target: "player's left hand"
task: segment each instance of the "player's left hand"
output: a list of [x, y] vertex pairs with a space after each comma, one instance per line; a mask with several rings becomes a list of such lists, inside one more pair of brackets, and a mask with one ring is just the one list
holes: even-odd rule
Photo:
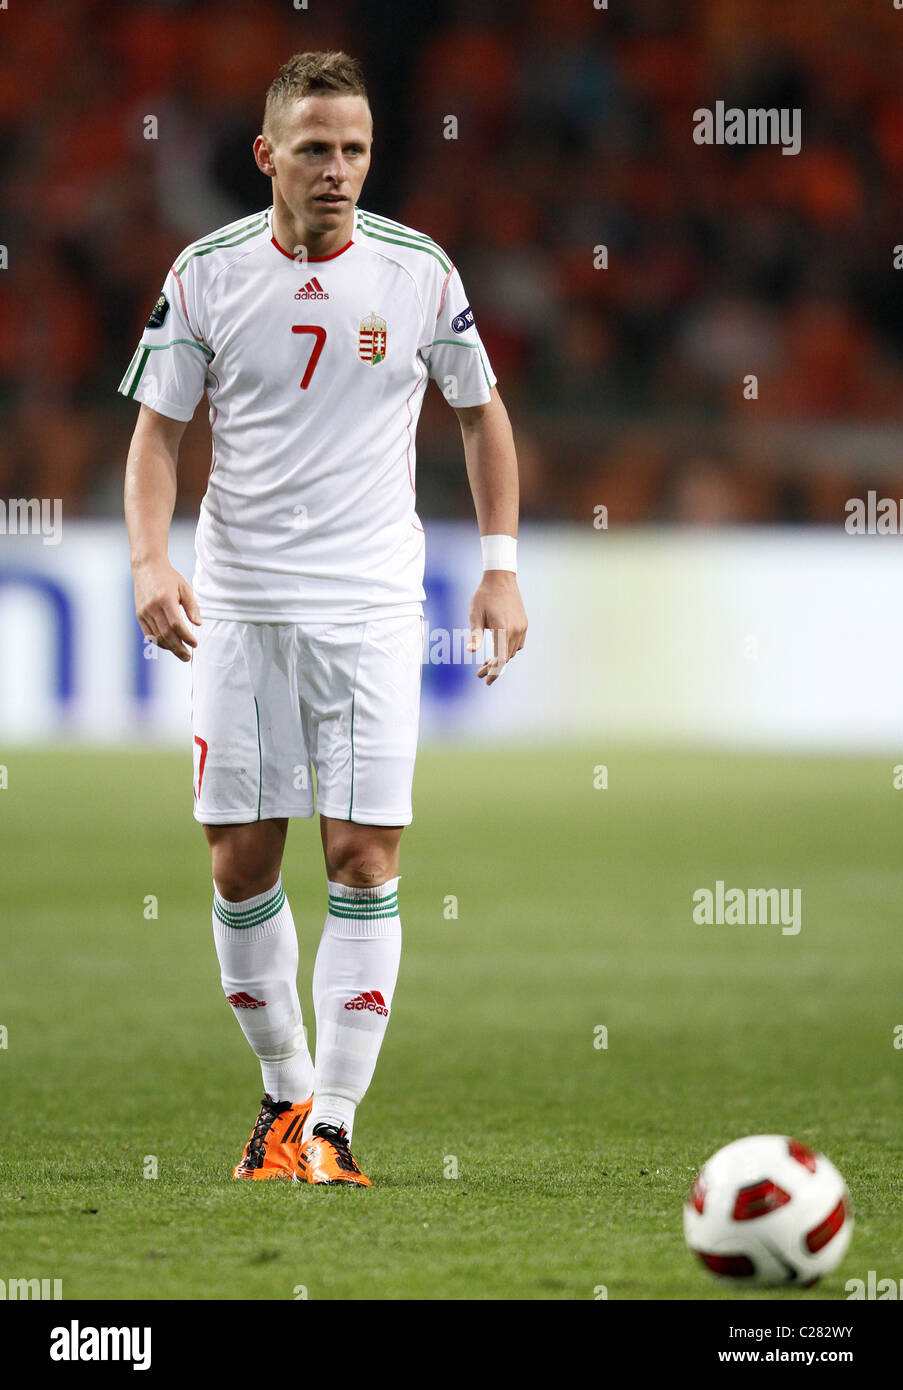
[[474, 653], [481, 645], [484, 631], [491, 630], [493, 637], [493, 656], [477, 670], [478, 678], [485, 678], [487, 687], [497, 680], [506, 664], [524, 645], [528, 622], [515, 576], [512, 572], [504, 570], [485, 571], [480, 584], [473, 594], [470, 607], [470, 622], [471, 634], [465, 649]]

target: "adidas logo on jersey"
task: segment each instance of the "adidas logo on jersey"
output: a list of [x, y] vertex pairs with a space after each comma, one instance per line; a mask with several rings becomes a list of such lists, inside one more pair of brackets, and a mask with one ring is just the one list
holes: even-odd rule
[[299, 291], [294, 296], [296, 300], [322, 300], [329, 299], [328, 293], [324, 291], [322, 286], [315, 276]]
[[266, 1001], [256, 999], [252, 996], [245, 992], [238, 992], [227, 997], [227, 1002], [235, 1008], [258, 1009], [256, 1008], [266, 1007]]
[[344, 1008], [351, 1011], [367, 1011], [374, 1012], [381, 1016], [387, 1016], [389, 1011], [385, 1004], [384, 998], [379, 991], [373, 990], [362, 993], [355, 998], [345, 1003]]

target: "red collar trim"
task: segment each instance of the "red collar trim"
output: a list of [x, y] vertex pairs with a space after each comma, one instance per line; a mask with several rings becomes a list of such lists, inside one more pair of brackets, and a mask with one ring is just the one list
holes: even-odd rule
[[[314, 263], [329, 261], [336, 258], [341, 255], [353, 245], [353, 239], [351, 239], [341, 248], [335, 252], [323, 257], [317, 257], [309, 256], [306, 258], [307, 262]], [[278, 251], [292, 261], [296, 263], [296, 257], [292, 255], [281, 246], [276, 239], [275, 236], [271, 236], [271, 241]]]

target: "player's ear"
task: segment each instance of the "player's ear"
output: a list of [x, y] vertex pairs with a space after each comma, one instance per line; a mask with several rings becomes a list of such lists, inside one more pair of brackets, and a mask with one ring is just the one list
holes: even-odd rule
[[272, 176], [275, 171], [272, 159], [272, 148], [269, 138], [261, 133], [256, 137], [253, 147], [253, 151], [256, 163], [261, 172], [268, 176]]

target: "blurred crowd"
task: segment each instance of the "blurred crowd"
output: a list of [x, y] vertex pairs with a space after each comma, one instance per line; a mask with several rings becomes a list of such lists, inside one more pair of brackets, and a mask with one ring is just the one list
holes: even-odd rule
[[[839, 0], [628, 0], [597, 9], [590, 0], [434, 0], [309, 0], [308, 10], [285, 0], [32, 0], [0, 14], [0, 243], [7, 248], [0, 321], [0, 496], [63, 497], [68, 514], [120, 515], [123, 463], [136, 411], [114, 394], [171, 261], [186, 242], [271, 201], [250, 154], [266, 88], [279, 65], [295, 50], [341, 47], [363, 60], [375, 118], [374, 164], [361, 204], [430, 233], [457, 261], [518, 436], [525, 517], [592, 521], [595, 507], [607, 506], [609, 522], [842, 522], [844, 499], [871, 489], [903, 498], [903, 459], [895, 457], [895, 432], [903, 422], [903, 271], [893, 266], [903, 162], [903, 90], [898, 79], [903, 16], [889, 4], [855, 7]], [[423, 517], [473, 516], [455, 418], [436, 389], [428, 392], [418, 442], [418, 506]], [[802, 109], [802, 153], [786, 157], [778, 148], [695, 144], [692, 112], [721, 100], [728, 106]], [[204, 402], [186, 437], [179, 512], [196, 514], [210, 462]]]

